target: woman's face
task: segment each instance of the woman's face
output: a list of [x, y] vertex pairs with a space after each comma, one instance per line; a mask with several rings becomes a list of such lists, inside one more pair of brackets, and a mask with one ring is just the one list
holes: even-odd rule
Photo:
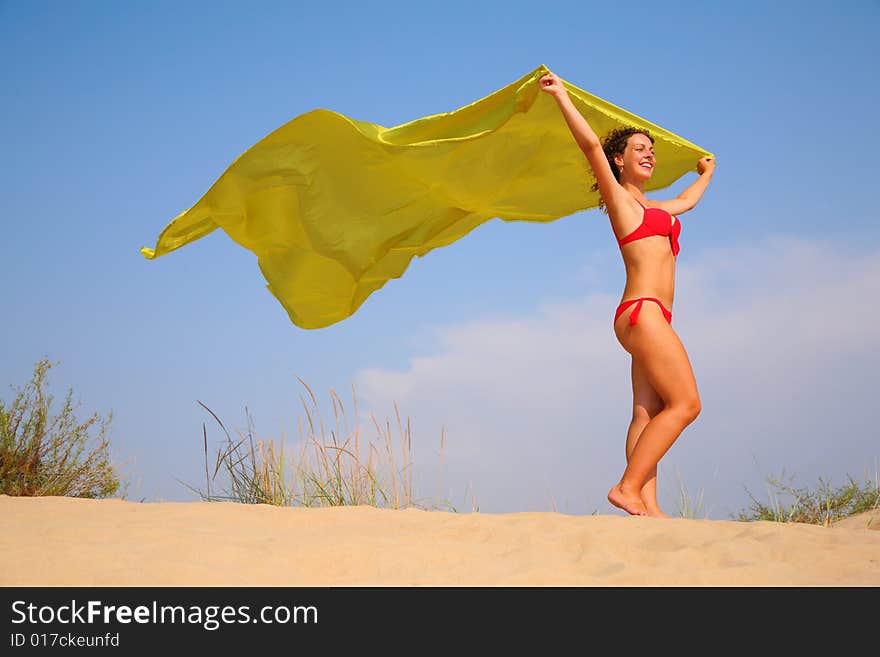
[[623, 176], [632, 181], [646, 181], [651, 178], [656, 161], [652, 142], [646, 135], [638, 133], [629, 136], [624, 154], [616, 156], [615, 160]]

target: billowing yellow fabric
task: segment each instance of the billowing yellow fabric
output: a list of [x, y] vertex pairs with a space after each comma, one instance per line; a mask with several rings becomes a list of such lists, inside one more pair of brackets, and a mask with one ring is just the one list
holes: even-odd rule
[[[140, 249], [145, 258], [155, 259], [221, 228], [236, 242], [255, 253], [271, 293], [282, 303], [294, 325], [310, 329], [325, 327], [351, 316], [372, 293], [403, 274], [413, 258], [454, 242], [488, 220], [548, 222], [598, 205], [598, 195], [590, 190], [594, 178], [554, 99], [539, 89], [539, 78], [550, 71], [543, 64], [529, 74], [482, 99], [451, 112], [431, 115], [389, 129], [320, 108], [300, 115], [270, 134], [238, 157], [195, 205], [175, 218], [161, 233], [154, 249]], [[678, 136], [563, 81], [575, 105], [600, 136], [623, 124], [647, 128], [654, 137], [658, 166], [646, 191], [666, 187], [695, 167], [698, 159], [712, 154]]]

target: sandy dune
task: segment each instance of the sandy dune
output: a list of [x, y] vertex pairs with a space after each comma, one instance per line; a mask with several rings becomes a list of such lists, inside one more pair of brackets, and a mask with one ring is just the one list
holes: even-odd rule
[[662, 520], [621, 516], [574, 516], [555, 513], [470, 514], [349, 507], [310, 509], [218, 503], [140, 503], [117, 500], [89, 500], [57, 497], [21, 498], [0, 495], [0, 586], [390, 586], [668, 586], [880, 586], [880, 530], [880, 512], [849, 518], [830, 528], [806, 525], [685, 519]]

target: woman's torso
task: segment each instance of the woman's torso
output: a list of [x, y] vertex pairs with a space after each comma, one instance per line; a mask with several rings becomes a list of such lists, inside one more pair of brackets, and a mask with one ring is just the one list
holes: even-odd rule
[[634, 200], [632, 211], [627, 208], [622, 212], [612, 213], [609, 207], [609, 218], [622, 255], [626, 271], [626, 283], [621, 300], [650, 296], [658, 298], [671, 310], [674, 294], [675, 253], [678, 249], [678, 235], [681, 229], [679, 220], [660, 208], [645, 207]]

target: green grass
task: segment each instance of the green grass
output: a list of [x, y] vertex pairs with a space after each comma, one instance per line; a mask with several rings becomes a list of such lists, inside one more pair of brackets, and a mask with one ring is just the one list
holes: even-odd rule
[[748, 492], [752, 502], [749, 508], [739, 513], [737, 519], [741, 521], [755, 521], [794, 522], [828, 526], [844, 518], [870, 511], [880, 509], [880, 480], [875, 472], [873, 478], [867, 475], [860, 481], [849, 475], [845, 484], [834, 487], [830, 481], [820, 478], [817, 484], [811, 488], [794, 485], [794, 477], [785, 475], [785, 471], [779, 476], [766, 477], [769, 501], [761, 502]]
[[[306, 383], [299, 378], [309, 397], [300, 397], [305, 419], [298, 422], [299, 442], [294, 450], [289, 449], [285, 440], [262, 440], [256, 436], [252, 417], [246, 408], [247, 426], [233, 437], [215, 412], [199, 401], [222, 431], [224, 438], [211, 459], [209, 455], [207, 427], [203, 422], [202, 434], [205, 463], [205, 488], [200, 488], [181, 482], [205, 501], [232, 501], [242, 503], [313, 507], [370, 505], [379, 508], [456, 509], [439, 497], [434, 500], [415, 499], [413, 493], [411, 420], [402, 421], [398, 405], [394, 402], [396, 438], [389, 419], [381, 423], [371, 414], [375, 437], [364, 442], [357, 421], [351, 427], [343, 400], [331, 389], [330, 396], [334, 418], [333, 427], [325, 425], [315, 395]], [[358, 419], [357, 394], [353, 387], [352, 415]], [[445, 443], [445, 426], [441, 431], [441, 456]]]
[[695, 494], [691, 494], [687, 489], [678, 471], [676, 471], [676, 476], [678, 492], [678, 515], [683, 518], [696, 519], [702, 515], [703, 519], [708, 515], [703, 512], [704, 504], [704, 489], [702, 488]]
[[[403, 422], [398, 405], [394, 402], [394, 423], [387, 418], [381, 423], [371, 413], [372, 437], [365, 441], [358, 422], [357, 395], [352, 386], [354, 426], [341, 398], [331, 389], [333, 424], [326, 424], [319, 410], [316, 397], [307, 384], [299, 379], [308, 395], [300, 398], [305, 417], [298, 422], [299, 441], [291, 448], [283, 437], [268, 441], [257, 438], [251, 413], [245, 407], [246, 427], [232, 435], [217, 414], [200, 401], [224, 436], [210, 459], [207, 424], [201, 425], [205, 464], [205, 489], [183, 483], [204, 500], [309, 507], [369, 505], [377, 508], [458, 510], [440, 495], [446, 427], [441, 427], [438, 493], [435, 499], [415, 499], [413, 489], [412, 427], [409, 417]], [[120, 480], [110, 461], [109, 429], [113, 413], [104, 420], [97, 412], [82, 420], [77, 418], [71, 389], [58, 412], [52, 415], [53, 396], [48, 393], [47, 375], [53, 364], [45, 358], [36, 363], [31, 381], [7, 404], [0, 398], [0, 494], [27, 496], [113, 497], [120, 489]], [[848, 475], [846, 484], [835, 486], [821, 477], [814, 487], [796, 486], [792, 476], [766, 477], [768, 500], [760, 501], [748, 490], [751, 506], [732, 517], [740, 521], [794, 522], [828, 526], [844, 518], [880, 509], [880, 477], [876, 468], [873, 477], [866, 475], [862, 481]], [[684, 518], [698, 518], [704, 510], [703, 488], [691, 495], [678, 475], [678, 514]], [[471, 483], [470, 512], [480, 512]], [[553, 512], [557, 503], [550, 497]]]
[[75, 411], [79, 407], [72, 402], [73, 390], [69, 390], [60, 411], [55, 416], [51, 414], [54, 397], [47, 392], [48, 383], [47, 374], [53, 365], [47, 358], [35, 364], [32, 380], [19, 390], [10, 405], [0, 400], [0, 493], [15, 496], [64, 496], [90, 498], [104, 498], [113, 496], [119, 490], [120, 482], [110, 462], [110, 447], [107, 434], [112, 418], [112, 413], [104, 420], [97, 412], [84, 420], [77, 419]]

